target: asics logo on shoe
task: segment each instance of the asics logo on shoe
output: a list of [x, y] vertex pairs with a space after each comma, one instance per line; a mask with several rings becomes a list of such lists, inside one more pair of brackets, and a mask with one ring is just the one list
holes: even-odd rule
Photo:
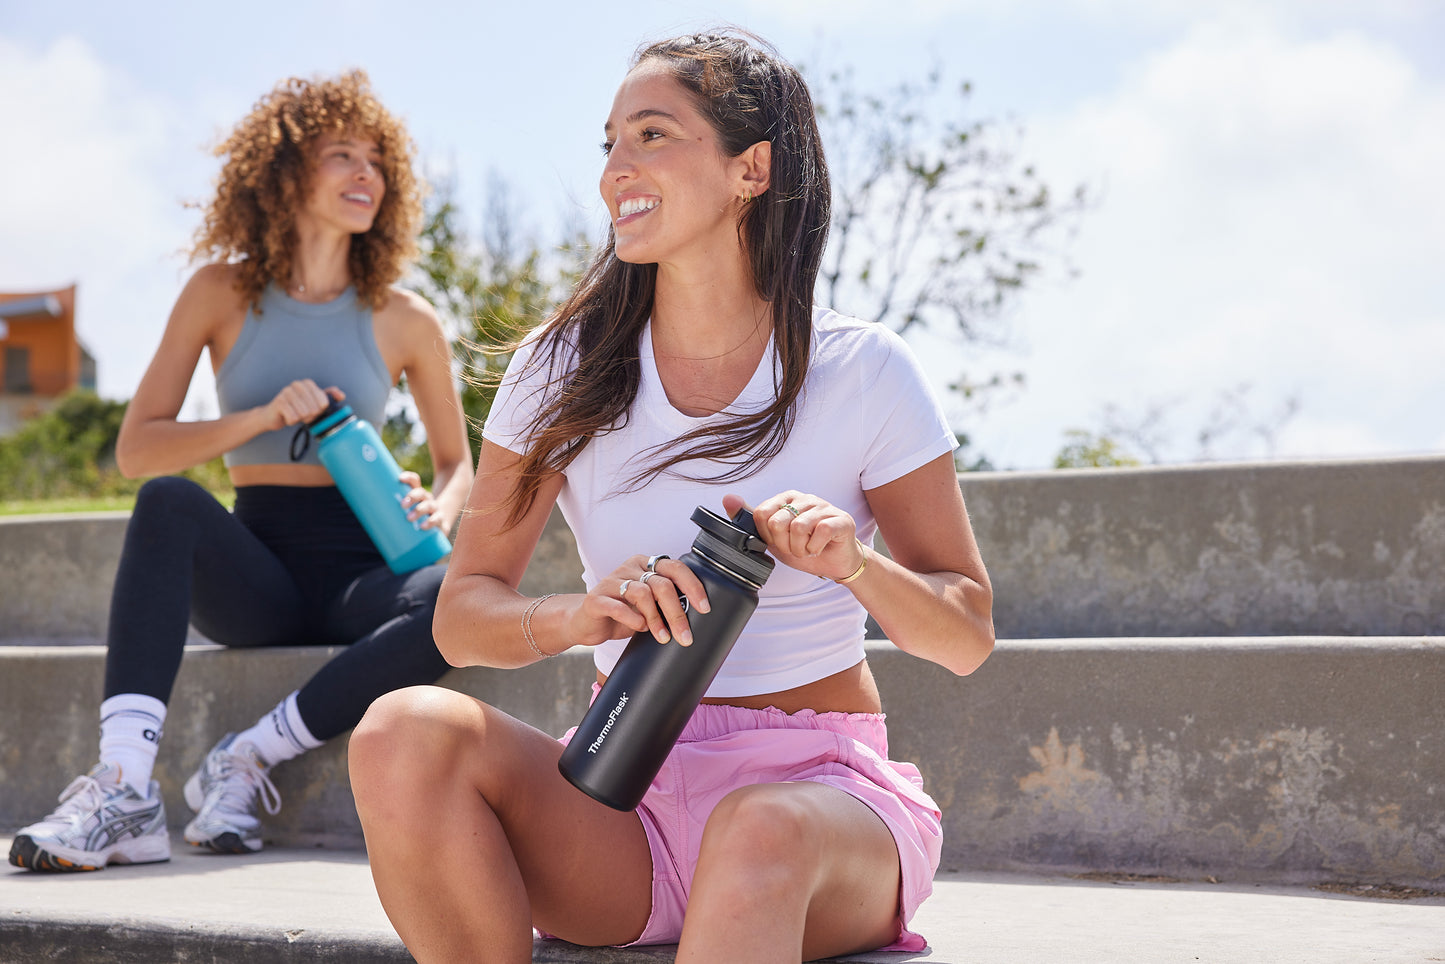
[[111, 846], [117, 841], [127, 836], [141, 837], [157, 816], [160, 808], [156, 805], [142, 810], [131, 812], [110, 812], [107, 819], [88, 834], [86, 850], [95, 850]]

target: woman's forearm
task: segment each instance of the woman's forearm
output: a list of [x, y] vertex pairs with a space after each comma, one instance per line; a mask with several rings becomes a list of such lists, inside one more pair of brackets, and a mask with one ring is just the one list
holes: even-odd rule
[[[456, 577], [449, 575], [443, 586], [433, 623], [433, 633], [438, 649], [449, 664], [457, 667], [482, 666], [507, 669], [525, 666], [568, 649], [572, 645], [566, 637], [567, 618], [576, 600], [569, 595], [553, 595], [545, 599], [522, 596], [498, 578], [474, 574]], [[523, 624], [531, 634], [532, 646], [528, 643]]]
[[116, 455], [117, 465], [123, 475], [132, 478], [176, 473], [209, 461], [232, 450], [272, 427], [273, 417], [264, 406], [237, 412], [211, 420], [184, 422], [166, 416], [126, 423], [117, 442]]
[[993, 650], [992, 588], [966, 576], [951, 572], [918, 574], [870, 548], [864, 550], [867, 563], [863, 572], [848, 586], [893, 644], [911, 654], [936, 663], [959, 675], [967, 675], [979, 667]]
[[432, 496], [438, 507], [437, 512], [442, 522], [442, 530], [448, 534], [452, 532], [469, 495], [474, 475], [470, 461], [459, 461], [444, 465], [434, 465]]

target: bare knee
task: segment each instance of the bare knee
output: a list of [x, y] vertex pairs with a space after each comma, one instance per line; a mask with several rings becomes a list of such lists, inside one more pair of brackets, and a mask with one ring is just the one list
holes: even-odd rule
[[704, 832], [698, 866], [719, 881], [733, 881], [746, 892], [760, 899], [774, 899], [779, 895], [806, 894], [815, 877], [824, 844], [817, 832], [818, 822], [809, 801], [787, 791], [784, 785], [764, 784], [738, 789], [727, 795], [710, 815]]
[[[358, 760], [379, 762], [398, 755], [407, 756], [433, 749], [436, 745], [429, 740], [416, 743], [413, 738], [424, 734], [434, 735], [447, 729], [447, 718], [453, 715], [448, 706], [458, 694], [428, 686], [415, 686], [388, 692], [373, 702], [353, 731], [349, 744], [348, 752], [353, 768]], [[401, 755], [403, 747], [410, 752]]]
[[376, 793], [395, 799], [409, 792], [428, 793], [436, 780], [454, 771], [455, 756], [467, 745], [468, 734], [476, 729], [476, 701], [454, 691], [432, 686], [414, 686], [390, 692], [375, 700], [353, 731], [348, 746], [348, 763], [353, 790], [360, 808]]

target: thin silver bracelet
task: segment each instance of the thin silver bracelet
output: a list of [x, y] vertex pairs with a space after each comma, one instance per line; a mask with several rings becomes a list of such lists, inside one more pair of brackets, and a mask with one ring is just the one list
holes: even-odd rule
[[543, 659], [550, 658], [558, 654], [545, 652], [540, 649], [533, 636], [531, 629], [531, 623], [533, 615], [540, 605], [548, 599], [553, 597], [557, 593], [549, 593], [535, 599], [525, 611], [522, 621], [522, 629], [525, 641], [532, 651]]

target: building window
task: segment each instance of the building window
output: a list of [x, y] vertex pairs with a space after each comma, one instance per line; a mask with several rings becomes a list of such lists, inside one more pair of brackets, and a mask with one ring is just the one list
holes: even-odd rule
[[83, 345], [79, 345], [80, 364], [79, 387], [92, 392], [97, 391], [97, 366], [94, 358]]
[[4, 372], [3, 391], [8, 394], [30, 394], [34, 391], [30, 373], [30, 353], [28, 348], [6, 346], [4, 357]]

